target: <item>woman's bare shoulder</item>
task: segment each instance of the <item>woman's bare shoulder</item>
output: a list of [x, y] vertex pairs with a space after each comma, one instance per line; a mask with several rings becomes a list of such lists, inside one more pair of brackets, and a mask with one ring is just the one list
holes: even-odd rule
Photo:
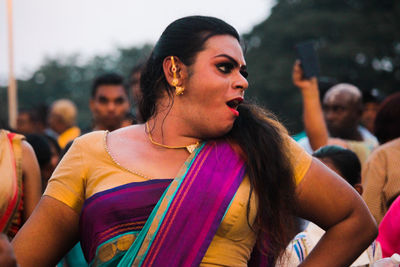
[[146, 137], [145, 132], [145, 128], [143, 124], [136, 124], [138, 125], [133, 125], [121, 128], [108, 133], [107, 138], [107, 143], [112, 143], [127, 142], [128, 144], [137, 142], [141, 142], [145, 140], [144, 138]]

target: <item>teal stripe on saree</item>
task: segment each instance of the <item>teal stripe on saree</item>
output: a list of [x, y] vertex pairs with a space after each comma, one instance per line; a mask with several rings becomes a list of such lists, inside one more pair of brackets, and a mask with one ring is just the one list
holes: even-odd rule
[[[128, 231], [119, 233], [95, 245], [90, 246], [91, 236], [102, 240], [108, 235], [87, 235], [87, 252], [94, 248], [94, 252], [85, 254], [91, 261], [92, 266], [189, 266], [198, 266], [205, 254], [245, 174], [245, 164], [226, 141], [218, 140], [205, 143], [194, 151], [187, 160], [176, 177], [166, 188], [154, 203], [157, 203], [142, 225], [135, 233], [133, 238], [128, 238], [134, 232]], [[89, 211], [91, 206], [96, 209], [96, 201], [100, 202], [102, 195], [86, 204]], [[159, 181], [153, 181], [147, 184], [143, 183], [136, 189], [151, 187]], [[121, 220], [127, 219], [127, 225], [135, 225], [131, 218], [125, 218], [120, 215]], [[111, 192], [116, 196], [120, 193], [121, 187]], [[133, 214], [135, 221], [143, 221], [137, 215]], [[131, 191], [134, 185], [127, 185], [126, 190]], [[115, 227], [117, 233], [121, 223]], [[130, 249], [125, 250], [128, 244]], [[88, 211], [87, 218], [91, 215]]]

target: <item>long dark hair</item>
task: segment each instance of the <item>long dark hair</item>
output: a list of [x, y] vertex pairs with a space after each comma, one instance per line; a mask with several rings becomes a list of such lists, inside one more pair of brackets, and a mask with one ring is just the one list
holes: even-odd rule
[[[258, 209], [255, 225], [250, 226], [257, 232], [258, 236], [268, 236], [268, 242], [260, 245], [271, 259], [276, 259], [283, 251], [290, 240], [293, 223], [295, 185], [294, 184], [294, 177], [283, 135], [284, 129], [273, 117], [270, 113], [252, 104], [242, 104], [239, 108], [240, 115], [236, 120], [232, 129], [227, 137], [236, 144], [240, 146], [247, 164], [247, 171], [251, 184], [252, 191], [256, 193], [258, 201]], [[233, 27], [221, 20], [213, 17], [193, 16], [179, 19], [170, 24], [162, 34], [145, 66], [141, 75], [141, 88], [143, 96], [140, 105], [140, 111], [144, 122], [155, 115], [157, 100], [167, 93], [172, 100], [172, 89], [168, 84], [164, 76], [162, 64], [164, 59], [169, 56], [176, 56], [187, 66], [193, 65], [196, 54], [204, 49], [205, 42], [211, 37], [217, 35], [230, 35], [240, 41], [239, 35]]]
[[[296, 210], [295, 197], [295, 186], [293, 169], [291, 164], [288, 140], [284, 138], [287, 133], [285, 128], [279, 123], [274, 115], [268, 111], [254, 104], [249, 103], [245, 103], [238, 106], [239, 115], [228, 135], [229, 138], [239, 145], [244, 154], [247, 170], [251, 184], [251, 190], [256, 193], [258, 200], [258, 208], [255, 227], [259, 237], [266, 237], [266, 243], [261, 243], [262, 239], [258, 239], [258, 247], [262, 252], [267, 254], [270, 261], [275, 262], [284, 250], [293, 236], [295, 229], [295, 219], [294, 214]], [[250, 206], [248, 206], [248, 214]]]

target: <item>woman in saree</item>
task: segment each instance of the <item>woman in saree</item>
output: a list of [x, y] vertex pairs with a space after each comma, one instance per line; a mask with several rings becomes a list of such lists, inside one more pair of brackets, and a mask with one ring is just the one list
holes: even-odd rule
[[246, 65], [237, 30], [215, 17], [192, 16], [176, 20], [167, 27], [156, 44], [141, 75], [142, 97], [139, 110], [145, 123], [127, 127], [111, 132], [98, 131], [77, 138], [54, 172], [42, 199], [32, 217], [13, 241], [14, 251], [20, 266], [53, 266], [80, 239], [87, 262], [93, 266], [271, 266], [283, 251], [293, 235], [295, 215], [314, 222], [326, 230], [326, 234], [302, 265], [307, 266], [344, 266], [350, 263], [370, 244], [377, 232], [375, 223], [358, 194], [339, 177], [305, 152], [288, 136], [284, 128], [266, 110], [242, 101], [248, 87]]
[[32, 147], [24, 140], [24, 136], [10, 132], [0, 128], [0, 233], [5, 233], [10, 240], [15, 236], [17, 232], [33, 211], [41, 196], [41, 189], [40, 172], [38, 163]]

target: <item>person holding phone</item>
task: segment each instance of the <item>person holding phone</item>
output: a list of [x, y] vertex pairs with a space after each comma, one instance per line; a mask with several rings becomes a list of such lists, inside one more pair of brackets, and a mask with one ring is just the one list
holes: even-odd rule
[[293, 84], [301, 90], [303, 105], [303, 111], [304, 127], [308, 137], [302, 138], [297, 142], [310, 153], [326, 145], [338, 145], [351, 150], [356, 153], [363, 164], [374, 148], [378, 146], [378, 140], [367, 130], [359, 125], [362, 113], [362, 95], [359, 89], [353, 85], [345, 83], [338, 84], [330, 88], [324, 95], [322, 106], [321, 107], [317, 76], [306, 78], [302, 67], [302, 63], [298, 60], [294, 65], [292, 75]]

